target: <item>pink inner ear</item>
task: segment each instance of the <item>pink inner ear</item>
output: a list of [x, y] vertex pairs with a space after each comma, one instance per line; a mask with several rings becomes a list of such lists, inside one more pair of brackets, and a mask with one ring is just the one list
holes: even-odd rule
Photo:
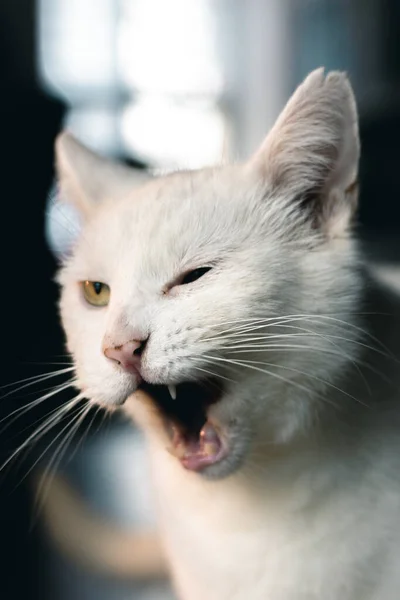
[[54, 186], [49, 195], [45, 219], [45, 233], [47, 242], [51, 250], [57, 259], [61, 260], [70, 255], [71, 252], [79, 237], [82, 225], [82, 220], [77, 208], [73, 205], [63, 200], [60, 196], [60, 190]]

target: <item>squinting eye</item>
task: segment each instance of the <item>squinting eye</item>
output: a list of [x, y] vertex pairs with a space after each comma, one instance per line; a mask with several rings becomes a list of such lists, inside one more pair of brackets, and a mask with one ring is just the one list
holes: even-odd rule
[[180, 283], [182, 285], [191, 283], [197, 280], [207, 273], [207, 272], [211, 270], [211, 267], [201, 267], [203, 268], [198, 268], [191, 271], [185, 275], [182, 279]]
[[87, 302], [95, 306], [104, 306], [108, 305], [110, 297], [110, 287], [106, 284], [99, 282], [88, 281], [84, 281], [82, 284], [84, 296]]

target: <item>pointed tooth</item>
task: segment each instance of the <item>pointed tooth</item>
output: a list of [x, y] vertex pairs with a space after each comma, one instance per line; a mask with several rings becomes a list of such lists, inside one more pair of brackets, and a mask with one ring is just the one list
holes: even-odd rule
[[172, 399], [175, 400], [176, 400], [177, 394], [176, 390], [176, 386], [171, 384], [167, 386]]

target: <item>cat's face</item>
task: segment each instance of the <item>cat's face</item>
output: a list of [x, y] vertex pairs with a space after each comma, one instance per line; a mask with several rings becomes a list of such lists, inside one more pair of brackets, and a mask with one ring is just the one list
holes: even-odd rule
[[[174, 174], [134, 187], [124, 172], [112, 173], [111, 192], [98, 183], [100, 175], [113, 167], [100, 164], [68, 137], [59, 145], [61, 181], [66, 196], [78, 195], [86, 218], [71, 255], [60, 272], [62, 318], [81, 389], [91, 401], [110, 407], [129, 405], [136, 418], [154, 440], [170, 446], [185, 468], [220, 477], [243, 465], [261, 440], [285, 442], [307, 422], [321, 379], [331, 379], [342, 366], [344, 357], [334, 353], [324, 335], [332, 329], [330, 322], [318, 319], [319, 315], [352, 313], [357, 292], [352, 244], [346, 234], [358, 157], [355, 114], [348, 83], [342, 76], [325, 80], [320, 72], [311, 76], [297, 93], [297, 103], [312, 92], [326, 101], [327, 120], [321, 126], [326, 139], [316, 139], [298, 160], [287, 156], [296, 137], [284, 121], [248, 164]], [[92, 178], [89, 187], [99, 197], [104, 190], [104, 201], [89, 203], [87, 191], [76, 187], [81, 173], [89, 169], [78, 167], [71, 176], [71, 154], [91, 164]], [[354, 165], [342, 167], [340, 150], [328, 158], [339, 138]], [[320, 195], [316, 205], [303, 206], [298, 202], [317, 188]], [[350, 106], [331, 107], [339, 88]], [[90, 287], [92, 296], [85, 294], [85, 282], [98, 282]], [[288, 119], [296, 111], [288, 104]], [[311, 125], [307, 135], [316, 137]], [[321, 185], [322, 177], [328, 183], [325, 190]], [[105, 299], [96, 306], [96, 297]], [[304, 173], [307, 160], [309, 172]]]

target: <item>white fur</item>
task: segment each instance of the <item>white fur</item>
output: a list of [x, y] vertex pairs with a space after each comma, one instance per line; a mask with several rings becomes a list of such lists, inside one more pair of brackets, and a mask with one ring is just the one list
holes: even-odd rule
[[[90, 400], [114, 407], [127, 399], [125, 409], [145, 429], [150, 447], [163, 536], [177, 590], [183, 600], [321, 600], [395, 600], [399, 586], [394, 553], [399, 544], [398, 525], [400, 499], [398, 479], [396, 420], [385, 408], [374, 408], [385, 386], [366, 365], [383, 357], [370, 347], [372, 338], [360, 339], [365, 326], [361, 298], [363, 291], [359, 257], [348, 228], [356, 203], [356, 184], [359, 150], [356, 109], [350, 86], [345, 76], [336, 72], [325, 77], [321, 69], [310, 75], [293, 96], [259, 151], [248, 163], [163, 176], [138, 187], [113, 186], [118, 178], [108, 162], [107, 193], [99, 202], [99, 159], [80, 150], [70, 153], [71, 139], [62, 136], [57, 147], [63, 197], [80, 207], [86, 219], [80, 238], [58, 276], [62, 287], [61, 310], [68, 346], [75, 362], [79, 385]], [[208, 411], [229, 446], [229, 457], [200, 475], [188, 472], [166, 450], [167, 438], [151, 400], [135, 393], [136, 381], [103, 356], [104, 343], [117, 345], [150, 335], [143, 358], [142, 375], [151, 383], [176, 383], [202, 375], [202, 369], [216, 371], [229, 380], [223, 399]], [[304, 336], [287, 338], [285, 343], [302, 345], [297, 349], [255, 351], [257, 342], [240, 359], [253, 360], [252, 367], [229, 369], [225, 335], [239, 322], [297, 314], [293, 332]], [[107, 283], [111, 289], [110, 306], [99, 309], [86, 304], [78, 283], [87, 279]], [[213, 270], [192, 285], [167, 288], [181, 272], [213, 264]], [[395, 394], [386, 387], [387, 401]]]

